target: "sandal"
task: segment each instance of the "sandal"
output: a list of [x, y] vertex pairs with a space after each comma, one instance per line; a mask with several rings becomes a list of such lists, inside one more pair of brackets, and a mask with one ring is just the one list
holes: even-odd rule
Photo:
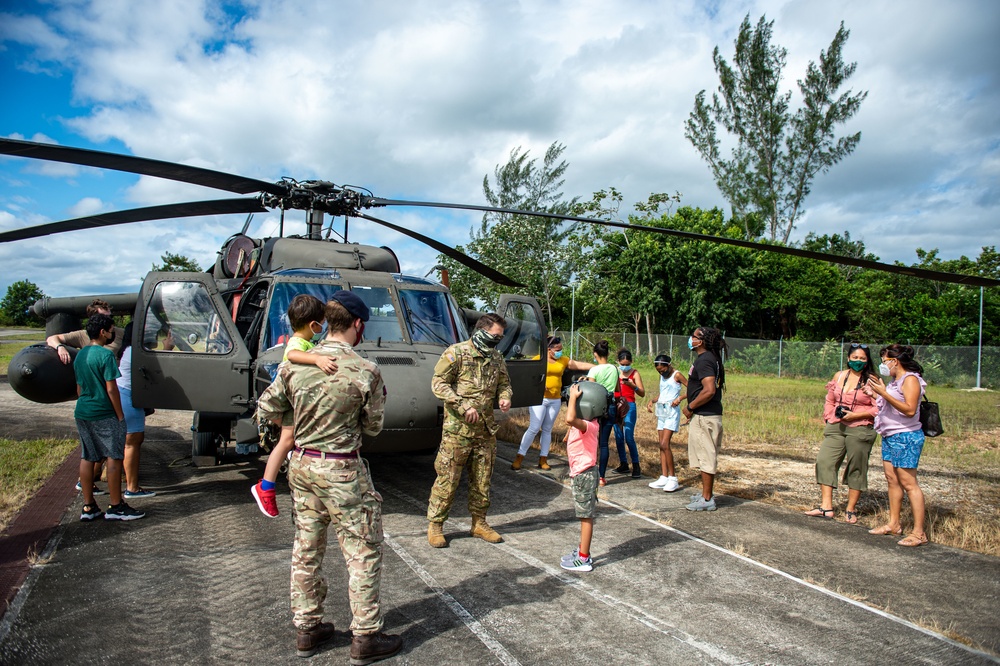
[[909, 547], [916, 547], [929, 543], [926, 534], [917, 535], [916, 533], [911, 533], [903, 539], [897, 542], [897, 545]]
[[809, 511], [804, 512], [804, 515], [814, 517], [820, 517], [830, 519], [834, 517], [835, 510], [833, 508], [829, 509], [824, 509], [821, 507], [817, 507]]
[[845, 511], [845, 518], [844, 522], [848, 524], [856, 524], [858, 521], [858, 513], [854, 511]]
[[894, 530], [887, 524], [880, 527], [874, 528], [869, 530], [869, 534], [876, 535], [887, 535], [896, 536], [902, 534], [902, 528], [900, 527]]

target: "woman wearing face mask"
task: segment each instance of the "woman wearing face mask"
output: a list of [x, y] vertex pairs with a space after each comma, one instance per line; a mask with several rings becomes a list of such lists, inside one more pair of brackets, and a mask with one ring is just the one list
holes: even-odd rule
[[[600, 384], [612, 395], [617, 390], [618, 380], [618, 369], [607, 361], [610, 353], [608, 340], [601, 340], [594, 346], [593, 355], [596, 364], [588, 372], [588, 379]], [[609, 443], [610, 435], [616, 420], [616, 414], [611, 413], [614, 409], [613, 401], [609, 406], [609, 413], [600, 419], [599, 446], [599, 484], [602, 486], [606, 485], [605, 477], [609, 456]]]
[[845, 521], [853, 525], [858, 519], [856, 507], [862, 491], [866, 491], [869, 455], [876, 437], [873, 425], [877, 409], [872, 398], [863, 391], [865, 384], [875, 373], [867, 345], [851, 344], [848, 359], [848, 368], [835, 374], [828, 384], [824, 410], [824, 438], [820, 447], [815, 467], [817, 484], [821, 487], [821, 501], [818, 507], [804, 513], [811, 517], [834, 518], [833, 496], [841, 463], [846, 460], [843, 481], [849, 487]]
[[619, 459], [619, 466], [612, 471], [618, 474], [629, 474], [629, 466], [625, 450], [627, 444], [631, 463], [631, 478], [641, 478], [641, 473], [638, 452], [634, 436], [634, 431], [637, 415], [637, 410], [635, 400], [636, 396], [643, 397], [645, 392], [641, 377], [638, 372], [632, 366], [632, 355], [629, 349], [619, 349], [617, 356], [619, 368], [620, 391], [616, 391], [616, 396], [621, 395], [629, 403], [629, 408], [622, 425], [614, 424], [617, 452]]
[[589, 371], [594, 365], [589, 363], [576, 361], [563, 356], [562, 338], [550, 336], [548, 340], [548, 359], [543, 404], [529, 407], [530, 421], [528, 429], [523, 435], [518, 453], [511, 466], [514, 470], [520, 469], [523, 460], [536, 435], [540, 434], [540, 453], [538, 467], [543, 470], [551, 469], [547, 461], [551, 440], [552, 429], [561, 406], [561, 394], [564, 374], [567, 368], [577, 371]]
[[879, 377], [869, 377], [863, 391], [871, 397], [877, 396], [876, 403], [878, 411], [875, 421], [875, 429], [882, 437], [882, 452], [883, 466], [888, 486], [890, 515], [888, 523], [870, 530], [871, 535], [898, 535], [902, 533], [901, 508], [904, 490], [910, 501], [914, 523], [913, 531], [897, 543], [902, 546], [919, 546], [928, 542], [925, 530], [925, 511], [924, 496], [917, 482], [917, 466], [924, 442], [924, 435], [919, 419], [920, 403], [926, 383], [922, 378], [922, 367], [914, 359], [914, 350], [910, 346], [895, 344], [880, 349], [879, 373], [892, 378], [887, 386]]

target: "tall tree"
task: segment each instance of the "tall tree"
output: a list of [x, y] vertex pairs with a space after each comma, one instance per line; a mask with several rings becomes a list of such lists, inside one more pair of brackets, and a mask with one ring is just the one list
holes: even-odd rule
[[201, 272], [201, 269], [193, 259], [185, 256], [172, 253], [168, 251], [161, 256], [162, 265], [158, 265], [154, 263], [152, 266], [152, 271], [157, 272]]
[[[525, 285], [521, 292], [535, 296], [546, 311], [549, 327], [553, 328], [553, 304], [573, 273], [573, 259], [577, 254], [564, 242], [575, 225], [546, 218], [509, 214], [485, 213], [479, 229], [472, 229], [470, 243], [460, 250]], [[492, 184], [488, 174], [483, 179], [484, 195], [490, 206], [568, 214], [577, 200], [565, 200], [562, 192], [563, 176], [569, 165], [561, 156], [566, 147], [555, 141], [547, 150], [541, 164], [520, 147], [513, 149], [507, 163], [494, 169]], [[478, 297], [490, 307], [495, 306], [501, 293], [509, 290], [441, 255], [439, 259], [451, 272], [453, 292], [461, 303]]]
[[[788, 50], [771, 43], [773, 23], [760, 18], [755, 29], [746, 15], [736, 39], [733, 67], [723, 58], [717, 46], [712, 55], [720, 83], [709, 105], [704, 90], [697, 93], [693, 110], [685, 124], [685, 134], [710, 167], [718, 187], [732, 207], [734, 217], [746, 220], [744, 231], [748, 240], [756, 234], [750, 222], [757, 217], [765, 222], [771, 239], [786, 242], [804, 210], [802, 205], [811, 188], [812, 180], [851, 153], [860, 141], [860, 132], [837, 138], [834, 130], [856, 114], [868, 92], [837, 92], [855, 72], [856, 63], [844, 64], [841, 53], [849, 35], [842, 22], [828, 49], [820, 53], [819, 64], [810, 61], [805, 79], [797, 81], [804, 103], [793, 115], [790, 110], [791, 91], [778, 91]], [[717, 122], [737, 141], [728, 159], [723, 158], [717, 133]]]
[[32, 317], [27, 310], [38, 300], [44, 297], [42, 290], [35, 284], [26, 279], [10, 284], [4, 297], [0, 302], [0, 318], [10, 325], [23, 326], [32, 322]]

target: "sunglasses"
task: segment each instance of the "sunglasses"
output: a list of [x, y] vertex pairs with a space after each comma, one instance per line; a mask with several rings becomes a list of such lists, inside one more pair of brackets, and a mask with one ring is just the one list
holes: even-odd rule
[[853, 343], [850, 345], [850, 349], [855, 350], [853, 349], [858, 349], [858, 348], [867, 350], [869, 348], [867, 344], [863, 344]]

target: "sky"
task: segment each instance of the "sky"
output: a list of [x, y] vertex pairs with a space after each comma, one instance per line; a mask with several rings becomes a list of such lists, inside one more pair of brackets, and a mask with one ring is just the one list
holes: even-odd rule
[[[728, 209], [705, 164], [683, 134], [697, 92], [717, 89], [712, 50], [732, 60], [734, 39], [744, 16], [774, 20], [773, 41], [789, 50], [782, 88], [792, 91], [843, 23], [851, 31], [843, 56], [859, 65], [847, 87], [869, 93], [858, 114], [838, 131], [863, 133], [856, 152], [815, 180], [793, 238], [847, 231], [885, 261], [916, 262], [916, 248], [939, 249], [941, 258], [973, 257], [1000, 238], [1000, 3], [989, 1], [866, 0], [560, 1], [487, 2], [431, 0], [318, 3], [310, 0], [175, 0], [164, 2], [117, 0], [0, 1], [0, 136], [158, 158], [273, 181], [285, 176], [363, 186], [379, 197], [484, 204], [482, 181], [519, 146], [539, 159], [552, 142], [565, 144], [565, 196], [588, 200], [595, 191], [614, 185], [631, 205], [654, 192], [681, 193], [681, 205]], [[29, 279], [50, 296], [130, 292], [165, 251], [188, 256], [207, 268], [225, 239], [243, 227], [244, 215], [145, 222], [0, 244], [0, 294], [14, 281]], [[0, 231], [131, 207], [235, 196], [226, 192], [117, 172], [0, 157]], [[374, 214], [453, 246], [465, 243], [480, 214], [393, 207]], [[352, 219], [349, 240], [394, 248], [406, 273], [423, 276], [436, 264], [436, 251], [372, 223]], [[275, 235], [277, 214], [257, 214], [250, 235]], [[304, 232], [303, 213], [286, 215], [286, 232]]]

